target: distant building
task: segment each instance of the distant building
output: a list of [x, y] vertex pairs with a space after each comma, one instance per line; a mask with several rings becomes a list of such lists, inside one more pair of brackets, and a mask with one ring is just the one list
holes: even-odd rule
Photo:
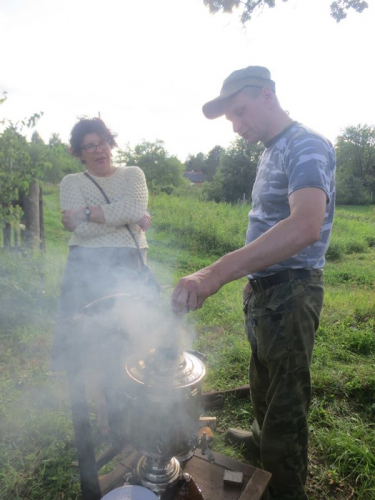
[[205, 177], [202, 171], [185, 171], [183, 174], [184, 177], [190, 181], [190, 185], [202, 185], [205, 181]]

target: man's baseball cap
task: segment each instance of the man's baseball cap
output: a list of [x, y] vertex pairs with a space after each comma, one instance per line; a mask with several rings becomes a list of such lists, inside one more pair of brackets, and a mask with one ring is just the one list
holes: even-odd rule
[[213, 119], [223, 115], [224, 113], [224, 105], [227, 99], [246, 87], [268, 87], [275, 93], [275, 82], [271, 78], [271, 74], [267, 68], [259, 66], [249, 66], [249, 67], [232, 72], [224, 81], [222, 88], [218, 97], [206, 103], [202, 109], [205, 116], [209, 119]]

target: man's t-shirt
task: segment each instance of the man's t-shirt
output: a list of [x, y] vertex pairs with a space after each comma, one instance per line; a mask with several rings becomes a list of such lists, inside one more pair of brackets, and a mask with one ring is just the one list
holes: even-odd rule
[[258, 164], [256, 178], [252, 193], [252, 208], [249, 213], [249, 224], [246, 236], [246, 245], [255, 240], [275, 225], [290, 215], [289, 195], [299, 189], [312, 187], [321, 189], [326, 193], [327, 203], [325, 216], [318, 241], [302, 250], [294, 256], [264, 270], [253, 274], [250, 278], [256, 278], [279, 272], [285, 269], [320, 269], [324, 267], [325, 261], [325, 254], [329, 243], [334, 213], [335, 199], [335, 151], [329, 140], [302, 125], [294, 122], [267, 144]]

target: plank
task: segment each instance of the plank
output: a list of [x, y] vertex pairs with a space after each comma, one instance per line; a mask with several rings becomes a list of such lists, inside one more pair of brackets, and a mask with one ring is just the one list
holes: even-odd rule
[[[214, 452], [211, 452], [215, 460], [215, 464], [219, 465], [229, 470], [241, 472], [249, 477], [251, 477], [256, 470], [260, 470], [249, 464], [245, 464], [224, 455], [219, 454]], [[202, 455], [200, 450], [195, 450], [194, 455], [197, 459], [203, 460], [205, 461], [209, 461], [205, 455]]]
[[[269, 473], [220, 454], [212, 452], [215, 459], [215, 463], [211, 463], [206, 456], [200, 454], [200, 450], [196, 450], [193, 457], [183, 465], [183, 472], [189, 473], [193, 478], [198, 487], [200, 488], [206, 500], [260, 500], [265, 491], [271, 476]], [[100, 487], [103, 496], [115, 487], [121, 486], [124, 475], [134, 470], [141, 456], [138, 451], [134, 450], [130, 455], [126, 456], [112, 472], [100, 478]], [[243, 483], [243, 488], [235, 487], [225, 486], [223, 480], [225, 469], [233, 471], [242, 472], [244, 476]]]
[[238, 500], [258, 500], [262, 499], [269, 482], [271, 478], [271, 474], [265, 471], [258, 469], [257, 468], [247, 484], [242, 494]]
[[193, 478], [198, 487], [201, 489], [203, 495], [206, 500], [239, 500], [241, 493], [241, 488], [232, 488], [224, 487], [223, 479], [225, 468], [216, 464], [193, 457], [190, 461], [187, 462], [183, 471], [189, 473]]

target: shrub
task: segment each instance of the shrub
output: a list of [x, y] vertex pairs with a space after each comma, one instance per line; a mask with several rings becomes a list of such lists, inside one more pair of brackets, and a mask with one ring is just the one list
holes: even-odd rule
[[345, 253], [345, 248], [342, 244], [337, 242], [331, 241], [331, 242], [327, 251], [326, 255], [326, 259], [332, 261], [336, 261], [342, 259]]
[[348, 242], [346, 246], [345, 253], [349, 254], [356, 253], [362, 253], [366, 251], [368, 247], [365, 241], [357, 240], [353, 240]]

